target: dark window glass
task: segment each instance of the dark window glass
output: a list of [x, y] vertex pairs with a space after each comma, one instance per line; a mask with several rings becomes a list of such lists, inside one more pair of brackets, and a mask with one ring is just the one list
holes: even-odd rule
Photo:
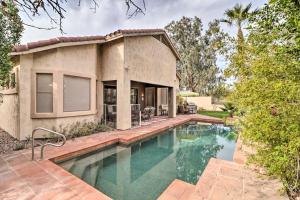
[[104, 104], [112, 105], [116, 105], [117, 101], [116, 103], [117, 97], [117, 92], [116, 87], [110, 86], [105, 86], [104, 89]]
[[131, 88], [131, 104], [138, 104], [138, 89], [136, 88]]

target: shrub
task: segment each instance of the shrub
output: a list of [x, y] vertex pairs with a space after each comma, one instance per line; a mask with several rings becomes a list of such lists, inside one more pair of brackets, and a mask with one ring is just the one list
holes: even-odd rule
[[90, 135], [99, 132], [104, 132], [113, 130], [113, 129], [105, 125], [100, 122], [87, 122], [79, 123], [81, 122], [77, 122], [73, 124], [68, 128], [64, 128], [68, 130], [64, 133], [66, 135], [68, 139], [70, 139], [78, 137]]
[[230, 102], [226, 102], [225, 104], [224, 102], [224, 108], [221, 108], [224, 112], [228, 112], [230, 117], [233, 117], [233, 115], [237, 110], [238, 109], [234, 106], [235, 105]]
[[20, 142], [16, 143], [13, 149], [15, 151], [21, 150], [25, 148], [25, 144], [23, 142]]
[[299, 199], [300, 195], [300, 83], [300, 22], [300, 5], [290, 0], [277, 0], [265, 5], [250, 21], [249, 36], [243, 47], [243, 53], [233, 55], [231, 65], [240, 67], [237, 72], [238, 76], [238, 80], [235, 86], [235, 90], [232, 95], [232, 99], [239, 109], [243, 110], [244, 114], [241, 125], [241, 133], [245, 141], [256, 148], [257, 153], [249, 160], [264, 167], [270, 175], [274, 175], [280, 178], [288, 194], [291, 199]]

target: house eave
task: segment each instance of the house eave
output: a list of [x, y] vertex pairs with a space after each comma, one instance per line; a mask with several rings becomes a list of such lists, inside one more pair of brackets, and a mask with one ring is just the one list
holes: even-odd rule
[[98, 44], [105, 43], [105, 40], [96, 40], [92, 41], [76, 42], [69, 42], [61, 43], [39, 47], [23, 51], [17, 52], [12, 52], [11, 51], [10, 56], [16, 56], [21, 55], [34, 53], [47, 50], [63, 47], [76, 46], [92, 44]]

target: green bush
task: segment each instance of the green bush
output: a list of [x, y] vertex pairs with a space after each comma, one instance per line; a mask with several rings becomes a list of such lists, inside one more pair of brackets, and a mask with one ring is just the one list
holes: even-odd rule
[[14, 151], [16, 151], [20, 150], [25, 149], [25, 144], [23, 142], [19, 142], [15, 144], [13, 148]]
[[99, 132], [104, 132], [113, 130], [113, 129], [99, 122], [87, 122], [79, 123], [81, 122], [77, 122], [73, 124], [69, 127], [64, 129], [67, 129], [64, 134], [66, 135], [68, 139], [70, 139], [78, 137], [90, 135]]
[[237, 109], [234, 105], [234, 104], [230, 102], [227, 102], [223, 104], [224, 106], [225, 107], [221, 108], [223, 111], [228, 113], [230, 117], [233, 117], [233, 115], [237, 110]]
[[270, 175], [275, 175], [281, 179], [288, 194], [291, 199], [295, 199], [300, 196], [300, 59], [300, 5], [290, 0], [279, 0], [277, 1], [272, 1], [257, 12], [250, 21], [249, 32], [249, 36], [243, 47], [243, 53], [236, 53], [231, 58], [231, 66], [236, 67], [230, 69], [234, 70], [238, 69], [237, 74], [237, 82], [231, 98], [239, 109], [244, 111], [241, 126], [241, 133], [246, 143], [255, 147], [258, 152], [249, 160], [266, 168]]

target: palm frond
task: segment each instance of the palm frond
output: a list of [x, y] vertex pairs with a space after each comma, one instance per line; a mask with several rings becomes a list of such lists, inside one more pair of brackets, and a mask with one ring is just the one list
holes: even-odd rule
[[252, 3], [249, 3], [242, 11], [242, 13], [249, 13], [250, 10], [252, 6]]
[[242, 12], [243, 8], [242, 4], [237, 3], [234, 7], [233, 10], [236, 14], [240, 14]]
[[230, 26], [234, 25], [233, 24], [233, 21], [229, 19], [221, 19], [218, 21], [228, 24]]
[[225, 16], [230, 19], [231, 19], [231, 20], [236, 18], [236, 11], [233, 9], [227, 9], [225, 12]]

